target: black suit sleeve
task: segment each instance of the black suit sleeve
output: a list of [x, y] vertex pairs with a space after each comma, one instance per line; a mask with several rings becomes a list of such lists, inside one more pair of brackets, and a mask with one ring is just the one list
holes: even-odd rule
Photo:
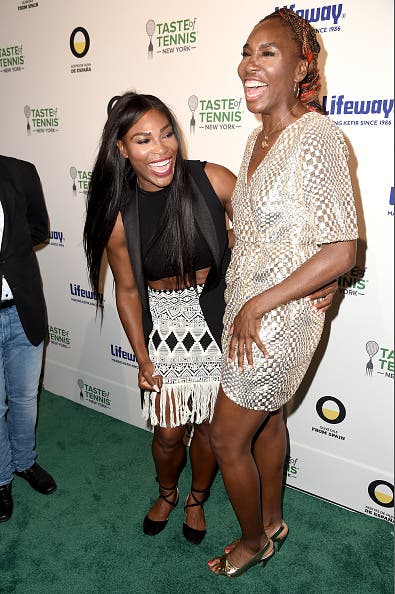
[[26, 215], [30, 230], [32, 242], [33, 246], [40, 244], [48, 239], [49, 229], [49, 224], [48, 215], [46, 207], [40, 178], [34, 165], [26, 162], [19, 162], [20, 172], [19, 181], [24, 193], [27, 207]]

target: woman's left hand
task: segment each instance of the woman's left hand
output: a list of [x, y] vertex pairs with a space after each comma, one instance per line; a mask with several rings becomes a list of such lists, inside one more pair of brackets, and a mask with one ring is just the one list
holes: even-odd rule
[[262, 352], [266, 358], [270, 356], [265, 346], [262, 342], [259, 334], [261, 327], [261, 323], [262, 313], [258, 311], [256, 300], [253, 298], [245, 303], [235, 318], [229, 332], [232, 337], [230, 342], [229, 351], [229, 360], [233, 361], [236, 355], [239, 370], [244, 370], [244, 358], [246, 355], [248, 367], [253, 367], [252, 345], [254, 342]]
[[313, 293], [307, 296], [306, 299], [310, 301], [318, 300], [316, 303], [312, 303], [312, 307], [316, 309], [319, 313], [324, 313], [331, 307], [333, 300], [334, 296], [338, 289], [338, 283], [337, 279], [319, 289]]

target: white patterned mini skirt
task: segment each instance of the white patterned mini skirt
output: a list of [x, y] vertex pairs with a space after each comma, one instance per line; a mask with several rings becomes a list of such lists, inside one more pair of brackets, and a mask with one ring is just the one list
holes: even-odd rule
[[[160, 393], [145, 391], [144, 396], [143, 417], [153, 426], [166, 427], [166, 404], [170, 406], [170, 427], [182, 426], [189, 423], [201, 423], [207, 419], [211, 421], [220, 382], [220, 374], [221, 352], [207, 325], [200, 306], [199, 297], [203, 289], [203, 284], [198, 286], [176, 290], [155, 290], [148, 287], [149, 304], [153, 325], [148, 344], [149, 356], [157, 371], [163, 377], [163, 385]], [[159, 419], [157, 412], [157, 398], [159, 398]]]

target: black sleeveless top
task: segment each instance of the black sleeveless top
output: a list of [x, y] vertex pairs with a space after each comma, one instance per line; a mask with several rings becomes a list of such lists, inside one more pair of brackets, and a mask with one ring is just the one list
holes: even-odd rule
[[[205, 163], [200, 161], [186, 161], [189, 172], [193, 198], [193, 210], [196, 227], [208, 246], [211, 256], [212, 264], [199, 300], [206, 321], [219, 347], [221, 347], [222, 321], [225, 308], [224, 296], [225, 284], [225, 275], [230, 259], [224, 209], [213, 188], [204, 170]], [[152, 320], [149, 308], [148, 292], [143, 264], [139, 208], [140, 202], [137, 197], [136, 186], [136, 177], [131, 167], [126, 173], [126, 182], [124, 186], [121, 204], [121, 211], [126, 237], [128, 250], [135, 280], [142, 304], [142, 320], [145, 339], [147, 343], [152, 327]]]
[[[153, 241], [160, 227], [162, 219], [171, 187], [171, 185], [154, 192], [145, 191], [139, 188], [137, 190], [140, 234], [143, 268], [146, 279], [150, 281], [154, 281], [169, 277], [175, 276], [175, 271], [163, 261], [163, 249], [160, 241]], [[212, 266], [212, 256], [207, 243], [195, 222], [196, 240], [195, 246], [194, 269], [195, 271]]]

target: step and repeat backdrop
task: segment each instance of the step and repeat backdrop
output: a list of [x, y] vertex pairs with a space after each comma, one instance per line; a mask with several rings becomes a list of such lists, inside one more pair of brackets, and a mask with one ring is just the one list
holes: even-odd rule
[[[146, 428], [141, 418], [136, 359], [117, 316], [111, 271], [106, 271], [103, 324], [96, 314], [94, 296], [88, 284], [82, 241], [86, 194], [108, 107], [115, 98], [127, 90], [156, 94], [172, 108], [181, 123], [188, 157], [220, 163], [237, 173], [248, 134], [260, 122], [247, 111], [236, 71], [243, 43], [255, 23], [278, 7], [273, 0], [252, 0], [245, 7], [235, 0], [184, 2], [180, 0], [133, 2], [129, 0], [8, 0], [0, 3], [0, 153], [34, 162], [41, 177], [50, 217], [49, 243], [38, 252], [49, 313], [49, 342], [46, 353], [44, 384], [48, 390], [123, 421]], [[290, 445], [285, 477], [287, 484], [357, 511], [392, 522], [394, 501], [393, 472], [393, 383], [394, 365], [392, 304], [394, 191], [393, 186], [393, 0], [347, 0], [329, 5], [321, 0], [302, 0], [288, 6], [308, 19], [318, 31], [322, 48], [323, 100], [330, 117], [342, 129], [350, 145], [350, 162], [359, 214], [360, 235], [357, 265], [339, 281], [339, 293], [330, 313], [322, 343], [304, 383], [286, 411]]]

